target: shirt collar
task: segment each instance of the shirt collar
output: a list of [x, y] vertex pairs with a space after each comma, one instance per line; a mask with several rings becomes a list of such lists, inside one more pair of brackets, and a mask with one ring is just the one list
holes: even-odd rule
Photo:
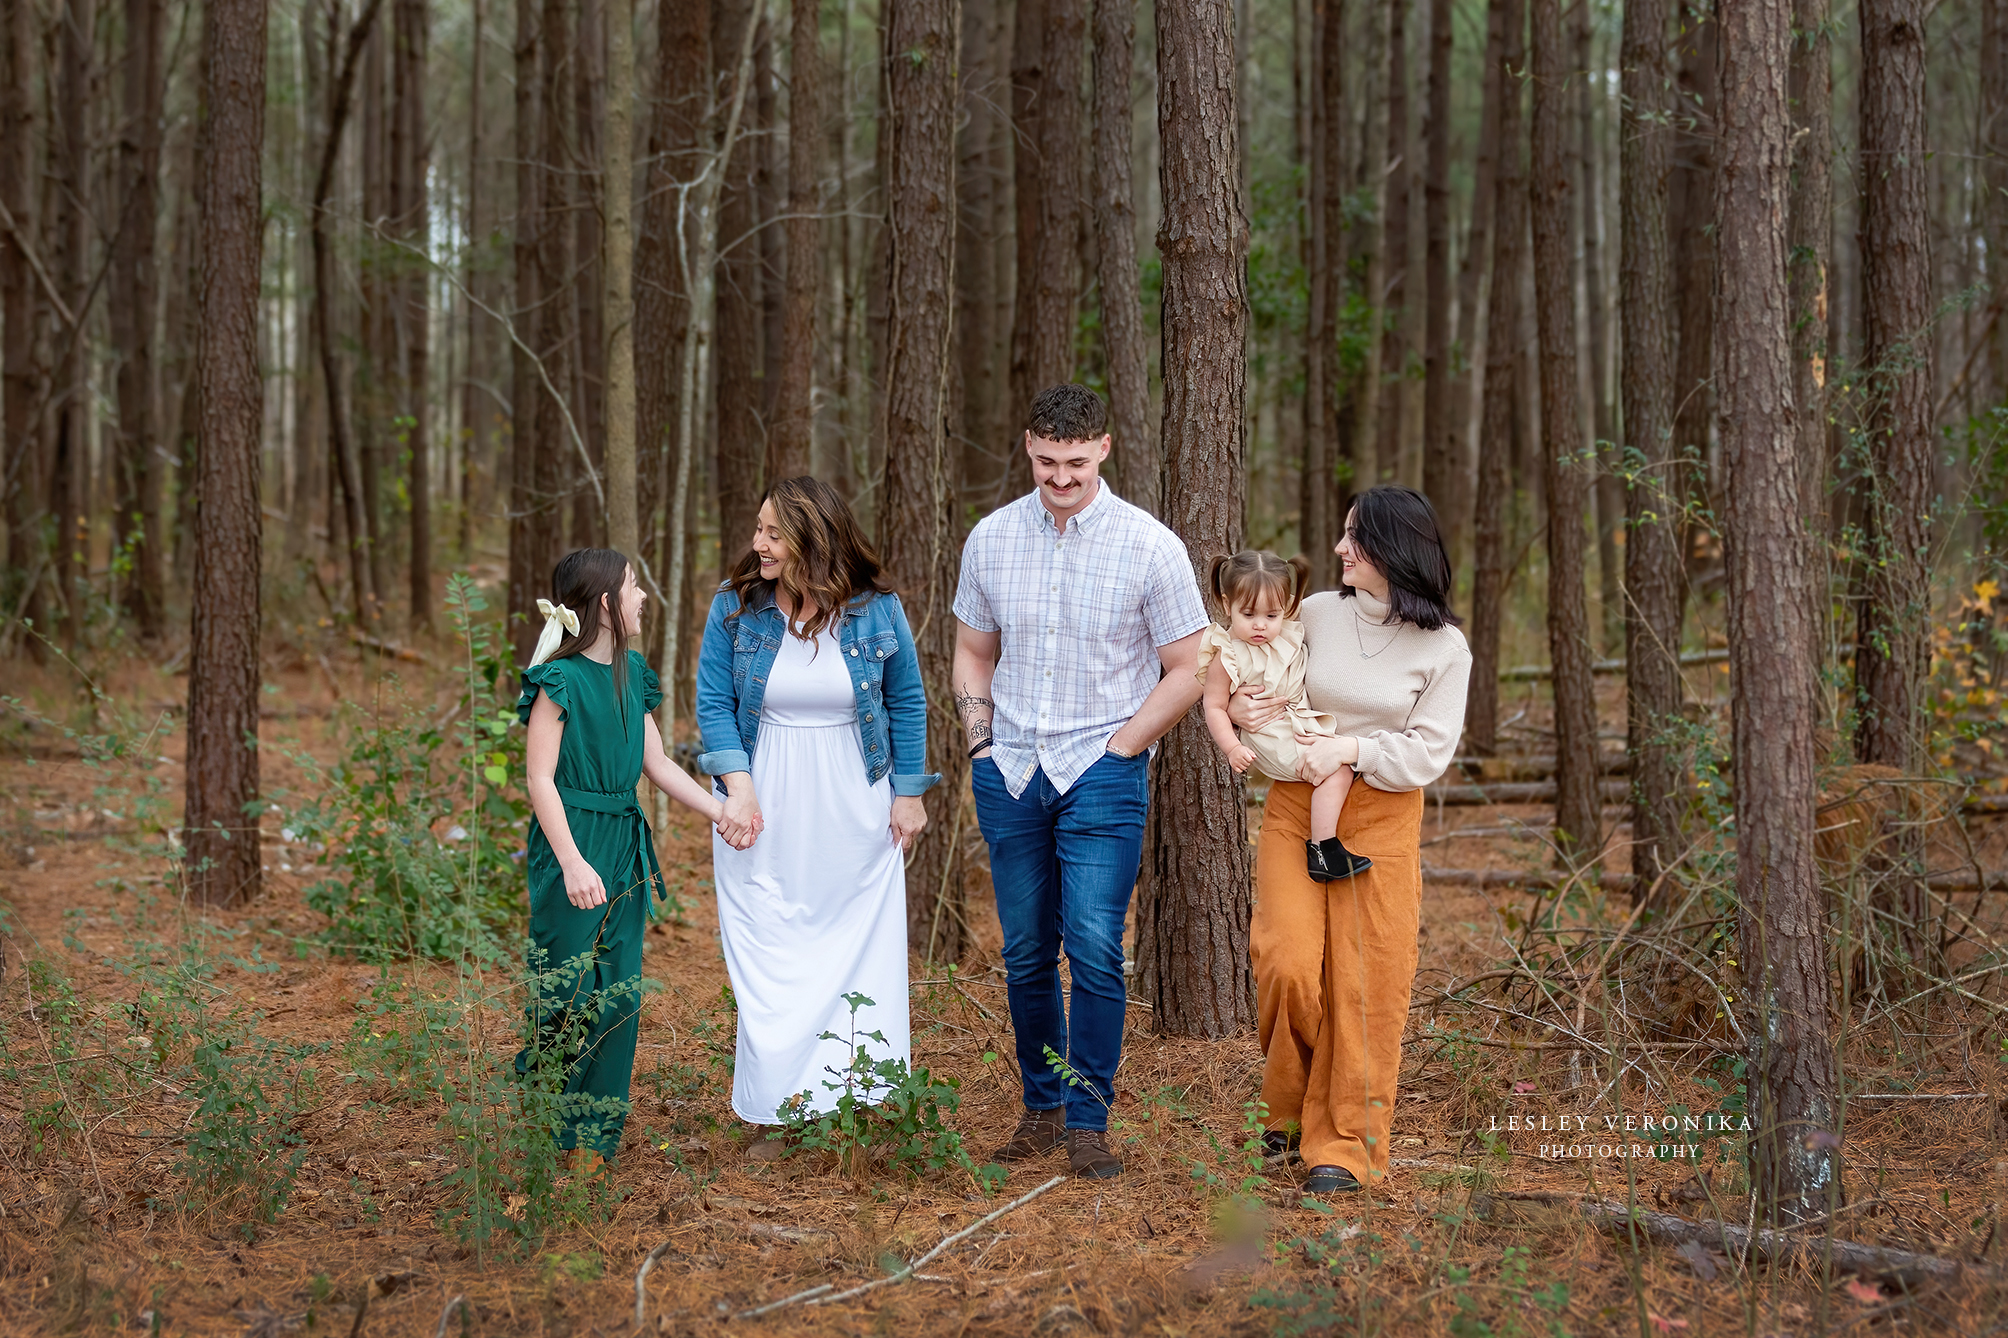
[[[1117, 500], [1106, 478], [1098, 478], [1096, 495], [1071, 517], [1072, 528], [1092, 530], [1102, 517], [1114, 512]], [[1035, 525], [1050, 534], [1056, 529], [1050, 510], [1044, 507], [1040, 491], [1036, 489], [1031, 496]]]

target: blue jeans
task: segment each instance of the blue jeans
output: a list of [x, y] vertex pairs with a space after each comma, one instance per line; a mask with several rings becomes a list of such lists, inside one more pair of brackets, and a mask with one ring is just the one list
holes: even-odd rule
[[[1004, 937], [1009, 1005], [1027, 1109], [1065, 1109], [1068, 1129], [1106, 1129], [1125, 1021], [1126, 989], [1122, 971], [1125, 916], [1139, 872], [1148, 797], [1148, 755], [1127, 759], [1107, 755], [1092, 765], [1063, 796], [1040, 770], [1014, 800], [996, 764], [988, 757], [976, 759], [971, 776], [979, 824], [989, 847], [996, 902]], [[1063, 945], [1071, 967], [1071, 1028], [1057, 964]], [[1066, 1058], [1080, 1086], [1053, 1070], [1047, 1048]]]

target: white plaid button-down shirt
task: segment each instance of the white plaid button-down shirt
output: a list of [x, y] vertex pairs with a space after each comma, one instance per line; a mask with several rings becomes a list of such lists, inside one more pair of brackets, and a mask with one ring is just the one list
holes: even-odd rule
[[1115, 496], [1104, 480], [1095, 495], [1060, 533], [1036, 491], [994, 512], [975, 525], [964, 546], [954, 610], [959, 621], [980, 632], [1001, 632], [1000, 656], [990, 695], [995, 704], [992, 754], [1013, 797], [1018, 797], [1039, 768], [1062, 794], [1103, 755], [1110, 739], [1137, 711], [1162, 677], [1157, 649], [1202, 630], [1209, 622], [1183, 541], [1151, 515]]

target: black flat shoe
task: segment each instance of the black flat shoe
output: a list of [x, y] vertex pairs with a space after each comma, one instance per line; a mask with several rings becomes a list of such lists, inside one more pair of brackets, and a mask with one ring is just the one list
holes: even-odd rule
[[1367, 857], [1353, 854], [1345, 848], [1337, 837], [1320, 842], [1306, 841], [1308, 874], [1315, 882], [1326, 883], [1352, 877], [1371, 868], [1373, 862]]
[[1268, 1130], [1261, 1136], [1265, 1156], [1278, 1156], [1298, 1151], [1301, 1143], [1301, 1135], [1299, 1131], [1279, 1130]]
[[1304, 1193], [1314, 1195], [1358, 1191], [1361, 1187], [1354, 1175], [1344, 1167], [1333, 1165], [1313, 1167], [1303, 1187]]

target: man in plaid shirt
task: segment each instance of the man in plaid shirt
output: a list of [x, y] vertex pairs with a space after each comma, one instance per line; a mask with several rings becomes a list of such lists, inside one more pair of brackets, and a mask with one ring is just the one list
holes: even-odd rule
[[[1012, 1139], [993, 1154], [1000, 1163], [1028, 1159], [1066, 1147], [1073, 1173], [1103, 1179], [1123, 1170], [1105, 1137], [1126, 1008], [1123, 925], [1139, 869], [1147, 805], [1149, 748], [1200, 698], [1196, 652], [1208, 618], [1183, 541], [1146, 512], [1119, 499], [1098, 477], [1111, 445], [1103, 402], [1084, 386], [1060, 384], [1036, 397], [1024, 439], [1037, 489], [982, 519], [966, 541], [954, 609], [958, 622], [953, 671], [957, 707], [968, 735], [977, 816], [988, 845], [1007, 968], [1009, 1000], [1026, 1110]], [[1057, 967], [1063, 945], [1071, 967], [1071, 1027]], [[1060, 1073], [1048, 1054], [1067, 1061]]]

